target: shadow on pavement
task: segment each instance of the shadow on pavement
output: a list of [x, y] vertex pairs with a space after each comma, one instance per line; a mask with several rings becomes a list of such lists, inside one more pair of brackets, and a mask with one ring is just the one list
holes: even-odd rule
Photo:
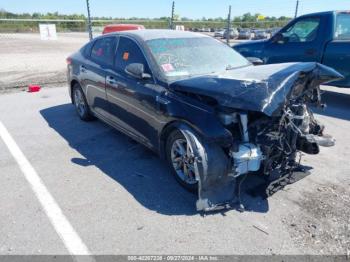
[[[74, 107], [70, 103], [61, 105], [41, 110], [40, 113], [50, 126], [68, 142], [69, 146], [78, 151], [84, 157], [71, 159], [72, 163], [82, 166], [95, 166], [107, 175], [123, 186], [140, 204], [149, 209], [165, 215], [197, 215], [198, 213], [195, 208], [195, 204], [197, 196], [188, 192], [178, 185], [164, 161], [159, 159], [156, 154], [119, 132], [108, 126], [100, 121], [86, 122], [81, 121], [76, 114]], [[259, 194], [255, 195], [247, 194], [248, 189], [247, 185], [259, 184], [259, 180], [252, 176], [242, 186], [242, 199], [247, 211], [258, 212], [266, 212], [269, 210], [268, 201]]]

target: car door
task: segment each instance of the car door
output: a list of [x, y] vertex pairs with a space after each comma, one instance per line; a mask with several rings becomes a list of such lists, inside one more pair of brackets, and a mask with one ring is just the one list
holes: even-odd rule
[[[158, 118], [156, 102], [156, 96], [161, 92], [162, 88], [156, 85], [150, 68], [146, 58], [139, 45], [132, 39], [127, 37], [121, 36], [118, 41], [118, 45], [114, 63], [114, 69], [110, 71], [106, 78], [106, 86], [107, 98], [110, 104], [110, 113], [114, 122], [118, 124], [127, 132], [145, 144], [151, 146], [157, 144], [157, 129], [161, 126], [161, 122]], [[145, 72], [153, 77], [147, 79], [139, 79], [131, 75], [126, 72], [126, 67], [133, 63], [139, 63], [144, 65]]]
[[322, 63], [328, 66], [333, 68], [343, 75], [345, 79], [336, 82], [332, 82], [332, 85], [344, 86], [349, 87], [350, 85], [350, 12], [338, 12], [335, 17], [336, 17], [335, 28], [332, 34], [332, 39], [328, 43], [325, 49], [324, 55]]
[[322, 45], [322, 36], [321, 34], [323, 25], [322, 25], [320, 17], [302, 17], [296, 20], [291, 24], [283, 29], [268, 41], [264, 49], [263, 58], [264, 62], [268, 64], [272, 63], [295, 62], [320, 62], [322, 51], [321, 49]]
[[91, 52], [89, 56], [85, 63], [80, 66], [80, 73], [84, 79], [83, 86], [87, 101], [91, 109], [96, 113], [105, 116], [109, 106], [106, 95], [106, 87], [105, 83], [107, 72], [107, 70], [113, 67], [113, 60], [115, 53], [116, 44], [115, 41], [115, 37], [104, 37], [96, 39], [92, 45]]

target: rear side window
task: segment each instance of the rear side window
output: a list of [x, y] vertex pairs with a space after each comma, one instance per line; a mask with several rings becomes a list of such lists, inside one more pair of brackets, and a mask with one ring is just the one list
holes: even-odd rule
[[348, 13], [339, 13], [338, 15], [337, 13], [336, 25], [335, 34], [334, 38], [338, 40], [350, 40], [350, 14]]
[[113, 59], [115, 51], [115, 38], [113, 37], [109, 37], [107, 38], [102, 38], [98, 40], [95, 42], [91, 51], [91, 59], [100, 64], [109, 65], [113, 65]]
[[320, 18], [312, 17], [314, 18], [308, 18], [302, 19], [298, 21], [283, 32], [282, 33], [285, 39], [288, 39], [288, 42], [310, 42], [315, 40], [317, 36], [318, 29], [320, 24]]
[[145, 71], [145, 72], [150, 73], [150, 72], [146, 59], [138, 45], [132, 40], [128, 38], [124, 37], [120, 37], [117, 53], [115, 60], [116, 68], [122, 71], [124, 71], [127, 65], [133, 63], [140, 63], [144, 65]]
[[81, 48], [81, 52], [83, 55], [83, 56], [87, 58], [90, 57], [91, 51], [92, 46], [93, 42], [90, 42]]

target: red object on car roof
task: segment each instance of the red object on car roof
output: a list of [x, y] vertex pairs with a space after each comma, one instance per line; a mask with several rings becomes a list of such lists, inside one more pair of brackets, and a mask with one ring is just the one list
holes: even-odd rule
[[132, 24], [111, 24], [106, 26], [105, 26], [102, 34], [105, 34], [113, 32], [117, 32], [131, 30], [141, 30], [146, 28], [142, 25]]

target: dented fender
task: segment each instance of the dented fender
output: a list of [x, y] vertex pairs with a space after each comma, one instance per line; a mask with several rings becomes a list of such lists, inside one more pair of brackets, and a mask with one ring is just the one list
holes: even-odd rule
[[236, 179], [232, 176], [230, 176], [230, 172], [231, 166], [229, 158], [225, 153], [221, 147], [214, 143], [209, 143], [201, 139], [192, 128], [184, 124], [178, 126], [179, 129], [185, 137], [193, 153], [194, 161], [194, 166], [196, 179], [198, 182], [198, 198], [196, 205], [197, 210], [208, 211], [217, 210], [229, 207], [235, 200], [235, 191]]
[[[308, 63], [291, 63], [264, 65], [255, 67], [250, 66], [228, 71], [218, 74], [202, 76], [176, 81], [169, 86], [175, 91], [186, 92], [211, 97], [217, 101], [219, 105], [239, 110], [261, 112], [268, 116], [272, 116], [281, 114], [281, 110], [287, 100], [294, 96], [300, 95], [305, 89], [318, 87], [321, 83], [325, 83], [343, 78], [343, 76], [333, 69], [317, 63], [310, 62]], [[302, 89], [295, 88], [299, 80], [304, 82], [298, 86]]]

